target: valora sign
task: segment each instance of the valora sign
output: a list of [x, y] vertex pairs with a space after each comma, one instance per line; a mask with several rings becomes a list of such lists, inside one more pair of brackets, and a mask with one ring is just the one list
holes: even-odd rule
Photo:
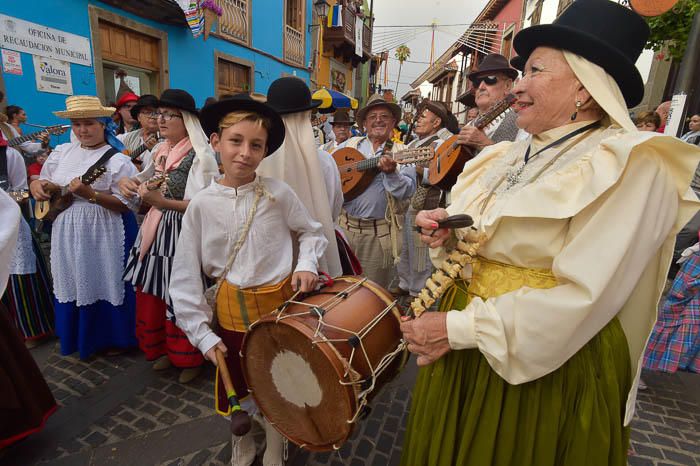
[[51, 28], [12, 17], [0, 14], [0, 47], [7, 49], [74, 63], [86, 66], [92, 66], [92, 59], [90, 45], [88, 38]]

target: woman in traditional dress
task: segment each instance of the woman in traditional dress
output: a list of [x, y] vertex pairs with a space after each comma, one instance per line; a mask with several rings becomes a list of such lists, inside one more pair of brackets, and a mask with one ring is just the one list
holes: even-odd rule
[[188, 383], [200, 373], [204, 358], [199, 350], [190, 344], [186, 336], [176, 325], [170, 297], [168, 292], [173, 258], [181, 227], [182, 218], [191, 198], [210, 184], [213, 177], [218, 175], [218, 167], [212, 150], [198, 120], [198, 114], [193, 97], [184, 90], [168, 89], [160, 97], [157, 111], [160, 134], [165, 140], [158, 147], [149, 166], [136, 177], [124, 179], [120, 183], [123, 195], [133, 198], [139, 197], [151, 207], [144, 220], [136, 242], [130, 253], [123, 278], [136, 288], [136, 332], [140, 347], [149, 360], [155, 360], [154, 370], [163, 370], [173, 365], [182, 369], [179, 379], [181, 383]]
[[[20, 336], [8, 317], [3, 303], [0, 302], [0, 367], [0, 450], [42, 429], [47, 418], [56, 410], [57, 406], [48, 386], [31, 355], [23, 345]], [[4, 292], [15, 253], [16, 241], [22, 220], [19, 208], [9, 196], [0, 190], [0, 294]]]
[[[51, 192], [58, 190], [67, 191], [73, 194], [73, 203], [57, 216], [52, 227], [51, 250], [51, 267], [55, 299], [56, 333], [61, 341], [61, 354], [68, 355], [77, 351], [84, 360], [99, 351], [122, 351], [136, 345], [134, 332], [135, 316], [133, 291], [122, 282], [125, 257], [135, 238], [137, 230], [135, 216], [128, 208], [118, 189], [117, 180], [134, 174], [136, 170], [128, 157], [119, 152], [124, 147], [114, 134], [115, 125], [110, 118], [115, 109], [102, 106], [98, 98], [90, 96], [73, 96], [66, 99], [66, 110], [54, 112], [58, 117], [70, 119], [77, 142], [57, 146], [43, 166], [39, 180], [33, 181], [30, 186], [32, 194], [37, 201], [49, 200]], [[105, 172], [90, 184], [83, 183], [80, 177], [91, 171], [95, 165], [101, 165]]]
[[[27, 222], [22, 218], [20, 223], [17, 244], [10, 268], [10, 278], [2, 298], [2, 302], [15, 326], [19, 329], [28, 347], [34, 347], [44, 338], [52, 334], [54, 327], [54, 313], [48, 271], [40, 248]], [[7, 146], [7, 142], [0, 133], [0, 188], [11, 193], [16, 200], [23, 202], [22, 193], [26, 195], [27, 185], [27, 174], [24, 161], [20, 153], [14, 149]]]
[[[634, 64], [648, 37], [648, 25], [631, 10], [608, 0], [576, 0], [553, 24], [533, 26], [518, 33], [513, 46], [524, 62], [523, 78], [515, 85], [517, 124], [531, 135], [527, 140], [488, 147], [466, 165], [451, 193], [452, 203], [447, 210], [420, 211], [416, 220], [439, 268], [446, 252], [456, 246], [450, 261], [467, 261], [461, 274], [442, 297], [439, 312], [428, 312], [402, 323], [404, 335], [421, 369], [416, 383], [402, 457], [403, 465], [626, 466], [629, 436], [643, 347], [656, 317], [656, 304], [664, 284], [676, 234], [700, 205], [694, 195], [685, 197], [700, 151], [671, 137], [637, 131], [626, 110], [642, 100], [644, 85]], [[439, 230], [437, 220], [459, 212], [472, 216], [475, 229]], [[442, 273], [434, 278], [448, 286]]]

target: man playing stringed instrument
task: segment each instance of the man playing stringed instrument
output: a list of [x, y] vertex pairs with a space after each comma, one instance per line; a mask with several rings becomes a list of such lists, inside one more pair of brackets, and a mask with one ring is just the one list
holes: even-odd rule
[[[397, 270], [399, 277], [399, 294], [416, 296], [423, 287], [431, 272], [432, 266], [428, 254], [428, 248], [422, 243], [414, 230], [415, 218], [418, 211], [434, 209], [441, 205], [442, 197], [442, 191], [439, 187], [430, 185], [427, 178], [426, 167], [419, 165], [405, 168], [406, 173], [415, 173], [417, 187], [415, 193], [411, 198], [411, 204], [406, 212], [404, 228], [404, 242]], [[408, 148], [432, 146], [435, 150], [448, 138], [459, 132], [456, 120], [443, 102], [427, 100], [422, 101], [418, 108], [415, 129], [418, 138], [410, 142]]]
[[[125, 145], [129, 155], [138, 168], [144, 168], [148, 166], [154, 152], [155, 147], [158, 143], [158, 120], [156, 115], [156, 111], [158, 106], [158, 98], [154, 95], [146, 94], [141, 96], [130, 110], [131, 115], [139, 124], [139, 128], [124, 134], [117, 136]], [[140, 151], [140, 155], [136, 154]]]
[[[365, 107], [358, 111], [357, 116], [360, 126], [364, 126], [368, 136], [351, 138], [337, 148], [349, 147], [359, 150], [366, 159], [383, 155], [378, 164], [379, 173], [374, 178], [364, 192], [344, 204], [339, 223], [346, 233], [351, 247], [357, 256], [367, 277], [383, 287], [388, 287], [392, 279], [394, 264], [400, 253], [400, 235], [401, 222], [398, 218], [398, 202], [409, 199], [415, 191], [416, 182], [414, 177], [397, 168], [397, 164], [391, 157], [386, 155], [405, 148], [403, 144], [390, 142], [392, 131], [401, 116], [401, 110], [397, 104], [388, 102], [378, 95], [372, 95]], [[386, 216], [388, 208], [391, 215]]]
[[[483, 114], [507, 96], [511, 91], [515, 79], [518, 75], [518, 71], [509, 66], [507, 59], [501, 54], [489, 54], [482, 61], [476, 71], [471, 72], [468, 77], [475, 89], [475, 99], [479, 114]], [[515, 123], [517, 116], [513, 111], [509, 110], [483, 129], [468, 125], [464, 126], [459, 133], [458, 143], [480, 150], [487, 146], [504, 141], [514, 141], [518, 135], [518, 128]]]

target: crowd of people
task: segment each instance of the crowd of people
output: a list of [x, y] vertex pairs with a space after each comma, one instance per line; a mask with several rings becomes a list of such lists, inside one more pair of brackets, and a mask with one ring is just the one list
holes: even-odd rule
[[[640, 369], [700, 371], [698, 200], [687, 187], [699, 188], [700, 114], [690, 114], [688, 131], [680, 138], [662, 136], [670, 102], [631, 118], [628, 109], [640, 103], [644, 87], [635, 65], [649, 28], [633, 12], [606, 0], [577, 1], [552, 24], [525, 29], [514, 38], [517, 61], [489, 53], [468, 76], [475, 90], [474, 120], [512, 94], [517, 100], [486, 126], [460, 125], [447, 104], [423, 99], [411, 128], [398, 138], [403, 109], [388, 96], [372, 95], [360, 110], [339, 109], [329, 118], [319, 118], [307, 84], [294, 76], [275, 79], [266, 96], [234, 95], [211, 99], [200, 109], [186, 89], [167, 89], [159, 96], [123, 92], [111, 108], [93, 96], [71, 96], [55, 116], [70, 121], [71, 142], [50, 148], [48, 134], [14, 148], [6, 142], [20, 134], [27, 114], [18, 106], [7, 106], [7, 122], [0, 123], [0, 187], [16, 200], [2, 196], [0, 333], [4, 357], [0, 367], [1, 391], [17, 395], [12, 425], [0, 420], [0, 448], [38, 430], [57, 406], [26, 348], [55, 333], [63, 356], [107, 357], [138, 347], [157, 371], [177, 366], [181, 384], [200, 376], [204, 364], [224, 361], [243, 406], [265, 431], [264, 465], [284, 464], [284, 439], [248, 395], [239, 352], [250, 325], [300, 292], [309, 293], [320, 287], [319, 276], [363, 275], [405, 303], [422, 299], [448, 256], [466, 266], [441, 295], [436, 309], [414, 318], [407, 310], [401, 324], [404, 339], [421, 367], [414, 392], [402, 464], [625, 465]], [[447, 139], [466, 149], [470, 158], [451, 189], [431, 184], [428, 163], [401, 164], [400, 153], [421, 147], [439, 151]], [[374, 176], [360, 192], [346, 193], [334, 152], [352, 148], [373, 164]], [[255, 460], [256, 444], [251, 433], [233, 436], [232, 465], [249, 465]], [[658, 314], [656, 306], [672, 259], [680, 268]], [[26, 204], [50, 203], [54, 220], [37, 223]], [[232, 414], [223, 380], [217, 371], [217, 412]], [[438, 224], [454, 214], [469, 214], [473, 227], [449, 229]], [[37, 233], [50, 234], [50, 269], [37, 242]]]

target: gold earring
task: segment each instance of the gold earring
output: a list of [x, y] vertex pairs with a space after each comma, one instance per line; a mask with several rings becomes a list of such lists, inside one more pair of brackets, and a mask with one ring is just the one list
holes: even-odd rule
[[582, 104], [581, 105], [581, 101], [577, 100], [576, 103], [576, 108], [575, 112], [571, 115], [571, 121], [575, 121], [577, 117], [578, 111], [580, 108]]

